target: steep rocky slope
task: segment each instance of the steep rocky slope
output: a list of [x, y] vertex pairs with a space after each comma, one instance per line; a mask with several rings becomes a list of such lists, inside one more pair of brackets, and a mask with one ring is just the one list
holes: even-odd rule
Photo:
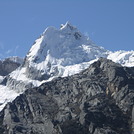
[[134, 67], [129, 68], [127, 67], [123, 67], [119, 64], [113, 62], [104, 58], [100, 58], [97, 62], [95, 62], [87, 69], [78, 74], [71, 76], [62, 78], [60, 77], [53, 80], [49, 82], [43, 84], [39, 87], [29, 89], [19, 96], [11, 103], [7, 104], [5, 108], [0, 112], [0, 133], [3, 134], [132, 134], [132, 130], [134, 129], [134, 124], [132, 124], [134, 121]]

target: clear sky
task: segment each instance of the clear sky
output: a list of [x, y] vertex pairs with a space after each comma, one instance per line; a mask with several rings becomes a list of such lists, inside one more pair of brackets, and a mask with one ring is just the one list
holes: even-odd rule
[[2, 58], [15, 55], [19, 56], [24, 57], [32, 45], [36, 38], [38, 38], [43, 31], [49, 26], [54, 26], [58, 28], [60, 27], [60, 24], [64, 24], [67, 20], [73, 25], [77, 27], [82, 33], [88, 34], [91, 40], [97, 45], [102, 46], [107, 49], [114, 51], [119, 50], [134, 50], [134, 0], [0, 0], [0, 58]]

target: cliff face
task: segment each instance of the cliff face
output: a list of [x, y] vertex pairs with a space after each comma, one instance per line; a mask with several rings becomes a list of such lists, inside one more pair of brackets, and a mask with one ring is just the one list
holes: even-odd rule
[[123, 67], [120, 65], [104, 58], [100, 58], [97, 62], [94, 63], [87, 69], [78, 74], [69, 77], [61, 78], [57, 78], [49, 82], [43, 84], [39, 87], [26, 90], [24, 93], [19, 96], [11, 103], [7, 104], [5, 108], [0, 112], [0, 133], [3, 134], [132, 134], [132, 130], [134, 129], [133, 121], [134, 123], [134, 68]]

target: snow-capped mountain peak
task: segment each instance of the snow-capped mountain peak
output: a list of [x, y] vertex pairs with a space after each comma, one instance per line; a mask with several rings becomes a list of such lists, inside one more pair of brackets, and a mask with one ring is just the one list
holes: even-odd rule
[[[80, 33], [78, 29], [67, 22], [66, 24], [61, 27], [63, 28], [58, 29], [51, 27], [47, 28], [41, 37], [35, 41], [35, 43], [30, 50], [30, 51], [27, 56], [28, 61], [34, 62], [35, 63], [39, 63], [46, 60], [46, 59], [48, 52], [51, 57], [56, 60], [60, 60], [61, 65], [63, 65], [63, 66], [76, 64], [88, 61], [94, 59], [96, 54], [94, 54], [100, 51], [106, 52], [107, 51], [103, 49], [94, 45], [87, 37]], [[94, 52], [93, 53], [91, 56], [90, 51]], [[96, 52], [92, 51], [93, 48]], [[95, 49], [96, 47], [96, 51]], [[56, 63], [55, 61], [54, 63]]]
[[[39, 84], [36, 84], [42, 82], [42, 80], [46, 80], [51, 79], [55, 77], [61, 76], [61, 77], [75, 74], [88, 67], [92, 62], [96, 60], [100, 57], [107, 57], [112, 60], [115, 60], [115, 55], [120, 55], [117, 61], [119, 63], [123, 65], [129, 65], [130, 67], [129, 61], [131, 61], [131, 65], [133, 65], [134, 64], [132, 55], [133, 51], [125, 53], [124, 51], [118, 52], [114, 52], [114, 53], [96, 45], [86, 36], [79, 31], [76, 27], [72, 25], [68, 22], [67, 21], [64, 25], [62, 24], [60, 29], [58, 29], [54, 27], [48, 27], [43, 33], [35, 42], [26, 56], [23, 68], [20, 70], [24, 73], [19, 73], [19, 78], [20, 80], [22, 74], [24, 79], [25, 78], [33, 80], [37, 80], [40, 81], [32, 84], [37, 85]], [[17, 75], [11, 74], [11, 77], [13, 77]], [[128, 59], [130, 60], [125, 60]]]
[[[17, 94], [23, 92], [25, 89], [41, 85], [44, 82], [49, 81], [56, 77], [63, 77], [72, 75], [78, 73], [83, 70], [87, 68], [92, 63], [97, 60], [99, 59], [97, 58], [104, 57], [110, 59], [125, 66], [134, 66], [134, 51], [122, 51], [112, 52], [105, 49], [96, 45], [87, 37], [83, 34], [74, 26], [68, 22], [64, 25], [62, 24], [60, 29], [58, 29], [54, 27], [48, 27], [43, 33], [35, 42], [28, 53], [27, 54], [23, 63], [19, 68], [8, 75], [3, 81], [5, 85], [0, 88], [4, 89], [0, 91], [5, 91], [5, 87], [8, 90], [13, 90], [13, 92], [17, 92]], [[0, 100], [1, 105], [0, 108], [4, 106], [7, 102], [15, 98], [14, 97], [10, 98], [10, 97], [11, 96], [7, 97], [2, 101]], [[8, 94], [10, 93], [9, 91]]]
[[[88, 62], [89, 62], [100, 57], [106, 57], [108, 54], [110, 52], [101, 47], [97, 46], [91, 41], [74, 26], [73, 26], [68, 22], [59, 29], [52, 27], [48, 27], [41, 36], [37, 39], [32, 47], [26, 57], [25, 63], [27, 64], [23, 65], [26, 67], [26, 76], [29, 78], [41, 80], [45, 80], [54, 77], [63, 76], [67, 76], [75, 73], [80, 71], [81, 70], [86, 67], [83, 63]], [[78, 64], [78, 67], [74, 65]], [[74, 68], [69, 66], [74, 66]], [[37, 73], [32, 73], [35, 72]]]

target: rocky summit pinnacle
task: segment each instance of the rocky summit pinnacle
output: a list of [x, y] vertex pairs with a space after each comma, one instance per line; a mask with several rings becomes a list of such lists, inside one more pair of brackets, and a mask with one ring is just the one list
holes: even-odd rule
[[133, 124], [134, 106], [134, 68], [123, 67], [119, 64], [113, 62], [104, 58], [100, 58], [99, 60], [93, 63], [90, 67], [78, 74], [68, 77], [61, 78], [61, 77], [55, 79], [49, 82], [47, 82], [38, 87], [29, 89], [19, 96], [11, 103], [7, 104], [5, 108], [0, 112], [0, 133], [3, 134], [133, 134], [133, 130], [134, 128]]

